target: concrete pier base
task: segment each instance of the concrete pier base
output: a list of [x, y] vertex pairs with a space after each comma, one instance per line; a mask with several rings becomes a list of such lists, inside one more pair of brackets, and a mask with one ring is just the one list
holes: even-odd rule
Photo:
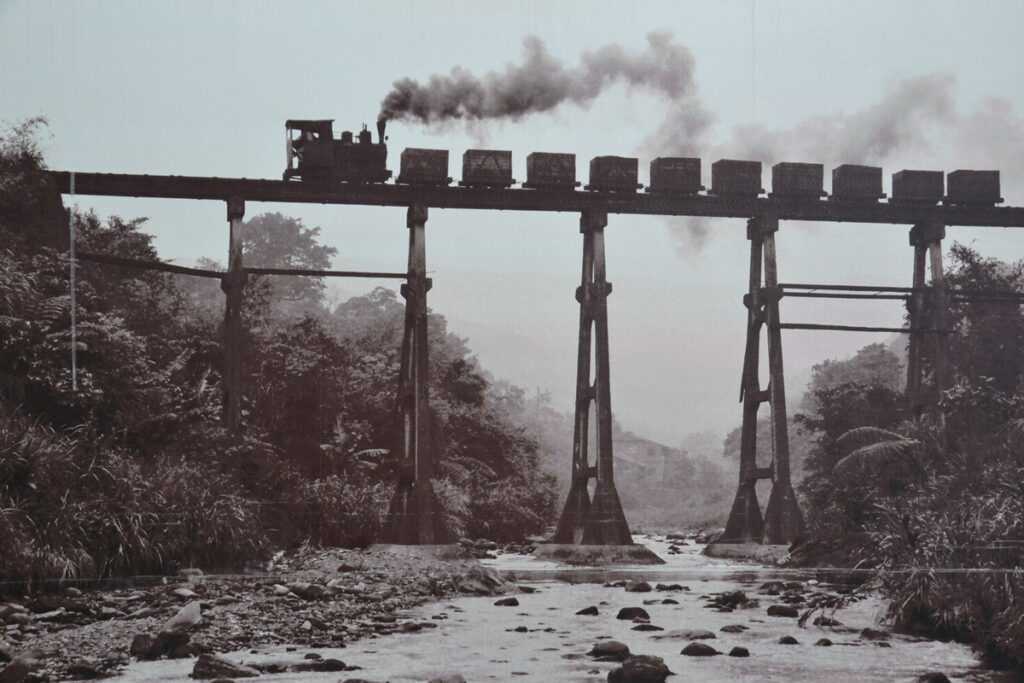
[[538, 545], [533, 554], [534, 558], [561, 562], [578, 566], [600, 566], [638, 564], [652, 565], [665, 564], [665, 561], [647, 547], [641, 544], [617, 545], [585, 545], [549, 543]]
[[745, 560], [767, 564], [781, 564], [789, 554], [790, 545], [786, 544], [734, 543], [714, 543], [706, 546], [703, 552], [706, 556], [723, 559]]

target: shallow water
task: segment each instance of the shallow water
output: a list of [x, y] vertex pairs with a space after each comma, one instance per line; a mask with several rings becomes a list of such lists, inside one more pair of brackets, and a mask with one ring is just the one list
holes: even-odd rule
[[[793, 618], [768, 617], [764, 611], [773, 599], [760, 596], [762, 606], [725, 613], [704, 609], [701, 595], [740, 588], [752, 594], [761, 582], [781, 575], [777, 569], [703, 557], [694, 545], [678, 556], [667, 555], [665, 543], [640, 538], [668, 561], [667, 565], [623, 567], [602, 571], [568, 569], [518, 556], [502, 556], [485, 564], [517, 574], [520, 584], [538, 588], [538, 593], [518, 595], [519, 607], [496, 607], [494, 597], [464, 598], [421, 606], [399, 616], [418, 621], [435, 621], [439, 628], [362, 640], [342, 649], [316, 649], [324, 657], [335, 657], [365, 670], [348, 674], [281, 674], [264, 677], [282, 681], [337, 681], [360, 675], [372, 681], [424, 681], [446, 672], [459, 672], [469, 681], [605, 681], [614, 664], [595, 662], [585, 655], [597, 641], [610, 637], [626, 643], [634, 653], [660, 655], [677, 675], [669, 681], [911, 681], [923, 671], [941, 670], [954, 680], [988, 681], [996, 679], [978, 667], [977, 659], [966, 646], [894, 636], [889, 649], [820, 627], [799, 628]], [[686, 641], [655, 639], [659, 632], [633, 632], [634, 623], [615, 619], [616, 612], [625, 606], [642, 606], [650, 613], [651, 623], [666, 629], [702, 628], [716, 633], [716, 639], [704, 641], [724, 653], [738, 644], [750, 649], [750, 658], [680, 656]], [[123, 680], [188, 681], [193, 659], [131, 664]], [[878, 598], [866, 599], [834, 614], [844, 625], [858, 629], [878, 624], [883, 605]], [[680, 582], [691, 591], [632, 593], [586, 581], [620, 578], [647, 578], [652, 582]], [[288, 654], [283, 647], [229, 655], [233, 661], [299, 660], [309, 649], [304, 647]], [[728, 624], [746, 624], [750, 629], [738, 635], [718, 631]], [[679, 601], [678, 605], [642, 605], [643, 600], [669, 597]], [[574, 612], [592, 604], [599, 607], [599, 616], [577, 616]], [[795, 636], [799, 645], [781, 645], [776, 641], [783, 635]], [[828, 636], [836, 645], [816, 648], [814, 641]], [[515, 632], [515, 627], [527, 627], [528, 632]]]

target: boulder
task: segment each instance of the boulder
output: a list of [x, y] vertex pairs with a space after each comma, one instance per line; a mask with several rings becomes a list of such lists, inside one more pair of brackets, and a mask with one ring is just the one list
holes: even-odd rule
[[497, 600], [494, 604], [497, 606], [519, 606], [519, 601], [514, 597], [510, 597]]
[[749, 651], [747, 648], [740, 646], [736, 646], [732, 648], [728, 654], [732, 657], [749, 657], [750, 655]]
[[598, 608], [595, 606], [590, 606], [576, 612], [576, 615], [595, 616], [599, 614]]
[[887, 632], [869, 628], [865, 628], [860, 633], [860, 637], [866, 640], [875, 641], [880, 641], [889, 640], [892, 636]]
[[792, 645], [799, 644], [799, 641], [795, 637], [788, 635], [779, 638], [778, 643], [786, 645]]
[[711, 631], [704, 629], [676, 629], [652, 637], [657, 640], [680, 640], [693, 641], [711, 639], [715, 639], [716, 635]]
[[324, 598], [327, 594], [327, 590], [325, 586], [319, 584], [306, 582], [294, 582], [288, 584], [287, 587], [291, 592], [303, 599], [308, 600], [319, 600]]
[[626, 607], [619, 610], [617, 615], [617, 619], [624, 620], [631, 620], [639, 618], [644, 619], [650, 619], [648, 612], [641, 607]]
[[661, 657], [645, 655], [634, 655], [623, 661], [622, 666], [610, 672], [607, 679], [608, 683], [663, 683], [671, 673]]
[[721, 653], [711, 646], [701, 642], [691, 642], [682, 650], [680, 654], [693, 657], [714, 656], [721, 654]]
[[340, 660], [333, 658], [321, 659], [313, 660], [294, 665], [288, 670], [296, 672], [339, 672], [348, 670], [348, 667]]
[[630, 630], [639, 631], [663, 631], [663, 628], [652, 624], [646, 623], [639, 623]]
[[16, 657], [0, 670], [0, 683], [23, 683], [38, 666], [37, 660], [29, 657]]
[[830, 639], [826, 638], [822, 638], [815, 642], [815, 646], [828, 647], [833, 645], [833, 643]]
[[795, 618], [799, 616], [799, 611], [797, 608], [787, 605], [772, 605], [768, 607], [767, 612], [768, 616], [773, 616]]
[[589, 655], [601, 661], [616, 661], [621, 662], [628, 658], [631, 654], [628, 646], [621, 642], [613, 640], [607, 640], [596, 643], [588, 654]]
[[916, 679], [917, 683], [950, 683], [950, 679], [942, 672], [926, 672]]
[[96, 659], [88, 657], [81, 657], [75, 659], [68, 664], [67, 671], [74, 679], [94, 679], [104, 677], [108, 675], [104, 670], [100, 663]]
[[218, 656], [207, 654], [202, 654], [197, 659], [190, 677], [197, 679], [240, 678], [258, 677], [260, 673], [257, 669], [250, 667], [233, 663], [228, 660]]
[[748, 627], [744, 625], [740, 624], [731, 624], [725, 626], [720, 629], [721, 632], [728, 633], [740, 633], [748, 629]]
[[652, 587], [648, 582], [644, 581], [631, 582], [626, 583], [625, 590], [628, 592], [652, 592]]
[[191, 601], [183, 607], [169, 620], [164, 625], [163, 630], [168, 631], [185, 631], [199, 624], [202, 619], [201, 609], [199, 601]]

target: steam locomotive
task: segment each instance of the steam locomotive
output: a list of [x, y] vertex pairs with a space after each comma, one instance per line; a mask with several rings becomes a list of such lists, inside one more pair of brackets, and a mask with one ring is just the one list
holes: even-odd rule
[[364, 125], [356, 138], [351, 131], [343, 131], [339, 140], [333, 137], [333, 120], [287, 120], [286, 125], [286, 140], [287, 162], [283, 177], [285, 181], [294, 179], [321, 184], [333, 184], [338, 182], [361, 183], [382, 183], [391, 177], [391, 172], [386, 168], [387, 150], [385, 143], [385, 120], [377, 121], [378, 142], [373, 144], [371, 134]]
[[[393, 175], [387, 168], [386, 120], [377, 120], [378, 143], [374, 143], [365, 125], [355, 138], [349, 130], [342, 133], [340, 139], [333, 139], [332, 120], [287, 120], [287, 164], [283, 179], [325, 184], [345, 183], [384, 183]], [[824, 169], [823, 164], [782, 162], [772, 166], [772, 197], [788, 201], [831, 201], [847, 203], [876, 203], [887, 196], [882, 192], [882, 169], [878, 167], [844, 164], [832, 170], [832, 196], [823, 189]], [[927, 206], [936, 204], [990, 206], [1001, 203], [999, 171], [956, 170], [945, 175], [940, 171], [903, 170], [893, 174], [890, 203]], [[700, 158], [660, 157], [650, 162], [650, 183], [645, 192], [663, 196], [697, 196], [706, 189], [701, 183], [701, 162]], [[473, 189], [503, 189], [513, 186], [511, 151], [471, 149], [464, 152], [460, 186]], [[722, 159], [711, 164], [711, 186], [707, 194], [720, 197], [755, 198], [762, 194], [762, 164], [758, 161]], [[527, 156], [527, 179], [521, 187], [539, 191], [573, 191], [581, 184], [576, 181], [576, 160], [573, 154], [533, 152]], [[408, 148], [402, 151], [397, 184], [433, 187], [450, 185], [448, 150]], [[638, 158], [601, 156], [590, 160], [590, 181], [584, 190], [603, 193], [632, 194], [638, 190]]]

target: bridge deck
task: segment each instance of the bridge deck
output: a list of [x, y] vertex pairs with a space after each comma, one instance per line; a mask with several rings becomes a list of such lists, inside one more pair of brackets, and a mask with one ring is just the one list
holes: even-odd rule
[[[1005, 227], [1024, 227], [1024, 207], [909, 206], [890, 203], [855, 204], [826, 200], [787, 200], [776, 198], [740, 198], [705, 196], [671, 197], [643, 193], [627, 194], [609, 194], [581, 191], [545, 191], [525, 189], [479, 189], [456, 187], [423, 188], [392, 184], [340, 185], [328, 188], [278, 180], [161, 175], [75, 173], [75, 193], [85, 195], [220, 200], [237, 197], [247, 201], [392, 206], [404, 207], [418, 203], [437, 208], [572, 212], [599, 210], [622, 214], [748, 218], [772, 212], [783, 220], [877, 223], [908, 225], [932, 221], [948, 225]], [[70, 193], [70, 172], [52, 170], [48, 175], [62, 194]]]

